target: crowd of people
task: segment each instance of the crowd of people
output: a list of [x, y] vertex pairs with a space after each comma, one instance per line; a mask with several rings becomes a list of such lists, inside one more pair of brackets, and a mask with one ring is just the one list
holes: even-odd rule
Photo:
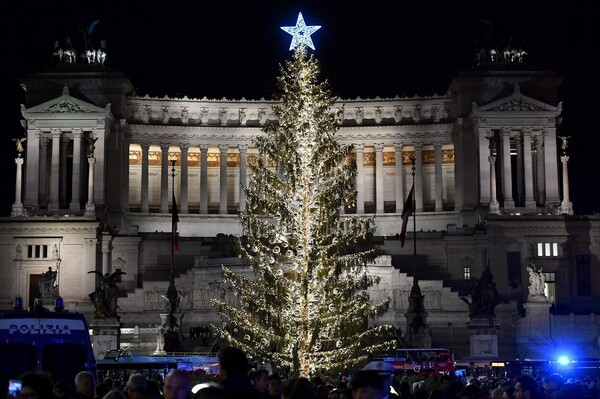
[[350, 374], [345, 374], [343, 378], [317, 377], [310, 378], [296, 377], [285, 378], [261, 368], [250, 370], [247, 355], [238, 348], [230, 346], [219, 350], [219, 372], [212, 380], [193, 386], [190, 373], [180, 370], [172, 370], [165, 376], [164, 381], [136, 373], [129, 376], [124, 384], [107, 377], [97, 383], [93, 375], [86, 371], [79, 372], [73, 382], [64, 381], [53, 383], [49, 375], [39, 372], [27, 372], [21, 376], [22, 388], [20, 394], [13, 399], [239, 399], [445, 399], [600, 399], [599, 381], [587, 377], [581, 380], [563, 379], [558, 373], [536, 379], [526, 375], [522, 375], [513, 380], [471, 379], [468, 383], [447, 375], [418, 380], [415, 375], [396, 375], [393, 365], [380, 361], [369, 362], [363, 369]]
[[201, 346], [207, 346], [214, 341], [214, 335], [212, 331], [209, 326], [189, 326], [189, 339], [197, 339], [201, 340]]

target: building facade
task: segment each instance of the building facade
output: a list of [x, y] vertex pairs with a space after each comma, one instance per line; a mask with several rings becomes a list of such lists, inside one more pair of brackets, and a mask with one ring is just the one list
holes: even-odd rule
[[[375, 299], [392, 298], [389, 312], [378, 322], [388, 322], [404, 331], [415, 262], [434, 345], [452, 347], [459, 357], [469, 355], [469, 308], [459, 297], [468, 296], [471, 277], [478, 278], [489, 264], [501, 301], [494, 314], [498, 329], [498, 358], [538, 357], [552, 349], [575, 343], [573, 351], [590, 356], [598, 351], [600, 289], [591, 283], [597, 279], [600, 227], [598, 216], [574, 216], [568, 192], [568, 140], [557, 135], [562, 110], [556, 94], [562, 78], [553, 73], [507, 64], [458, 73], [443, 96], [338, 100], [338, 141], [354, 144], [353, 158], [357, 165], [357, 205], [342, 212], [375, 217], [375, 243], [382, 256], [369, 269], [383, 280], [371, 294]], [[5, 308], [19, 294], [29, 306], [40, 293], [39, 281], [49, 266], [58, 271], [56, 283], [68, 309], [94, 317], [89, 295], [96, 286], [92, 271], [107, 273], [122, 271], [119, 304], [124, 331], [136, 332], [122, 337], [123, 344], [154, 349], [152, 339], [140, 338], [140, 329], [151, 335], [161, 316], [171, 263], [170, 242], [173, 183], [178, 208], [181, 251], [175, 254], [174, 267], [185, 327], [219, 322], [209, 299], [229, 295], [222, 283], [220, 267], [225, 264], [245, 274], [251, 271], [236, 254], [234, 237], [242, 232], [236, 214], [246, 206], [242, 187], [248, 180], [249, 167], [259, 157], [252, 140], [273, 117], [271, 100], [222, 100], [137, 96], [127, 76], [98, 65], [63, 64], [22, 79], [28, 98], [22, 108], [22, 122], [27, 134], [26, 149], [15, 158], [17, 181], [12, 216], [0, 219], [1, 264], [0, 283], [9, 288], [0, 292]], [[414, 183], [417, 233], [409, 222], [407, 245], [402, 249], [398, 238], [404, 201]], [[543, 269], [545, 299], [531, 306], [528, 265]], [[415, 257], [411, 240], [417, 240]]]

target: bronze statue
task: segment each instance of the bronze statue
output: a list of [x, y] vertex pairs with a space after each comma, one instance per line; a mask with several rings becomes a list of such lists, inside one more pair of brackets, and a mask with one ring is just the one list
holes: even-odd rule
[[471, 283], [470, 294], [471, 298], [470, 302], [466, 297], [461, 297], [459, 298], [469, 305], [469, 318], [480, 317], [495, 317], [495, 308], [499, 302], [498, 293], [496, 285], [493, 281], [493, 277], [488, 263], [486, 268], [479, 279], [471, 277]]
[[91, 137], [87, 136], [85, 136], [88, 143], [88, 157], [93, 157], [94, 155], [95, 148], [95, 144], [98, 139], [99, 138], [96, 138], [92, 139]]
[[127, 273], [121, 271], [113, 272], [112, 274], [106, 273], [104, 275], [98, 271], [89, 271], [87, 274], [94, 273], [100, 276], [98, 284], [95, 291], [89, 294], [90, 300], [94, 303], [95, 309], [95, 318], [105, 318], [107, 317], [118, 318], [117, 309], [117, 301], [119, 294], [119, 290], [116, 284], [116, 278]]
[[21, 138], [19, 139], [13, 138], [13, 142], [14, 140], [16, 143], [16, 149], [18, 153], [18, 156], [21, 157], [21, 153], [25, 152], [24, 151], [24, 148], [22, 144], [24, 142], [28, 139], [25, 137], [26, 138]]

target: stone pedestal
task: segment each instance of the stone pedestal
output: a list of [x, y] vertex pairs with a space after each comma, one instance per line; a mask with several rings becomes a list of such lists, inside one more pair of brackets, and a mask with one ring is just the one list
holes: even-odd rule
[[544, 358], [548, 357], [548, 353], [543, 353], [554, 346], [551, 331], [550, 310], [550, 303], [546, 301], [532, 302], [531, 297], [524, 305], [526, 312], [525, 317], [519, 319], [516, 326], [516, 341], [519, 347], [519, 356], [522, 358]]
[[472, 318], [468, 324], [470, 339], [470, 357], [472, 358], [493, 359], [498, 357], [498, 338], [499, 324], [495, 319], [489, 318], [476, 318]]
[[94, 355], [96, 359], [103, 359], [108, 350], [120, 348], [120, 330], [121, 324], [117, 318], [101, 318], [97, 319], [93, 319], [89, 324], [90, 328], [93, 330], [92, 339]]

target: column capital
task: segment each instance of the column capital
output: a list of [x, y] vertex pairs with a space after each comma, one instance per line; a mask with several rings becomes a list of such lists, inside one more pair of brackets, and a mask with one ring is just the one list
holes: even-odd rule
[[238, 147], [238, 151], [241, 153], [245, 153], [247, 152], [248, 146], [247, 144], [239, 144]]
[[15, 163], [18, 165], [22, 165], [24, 163], [24, 159], [22, 158], [15, 158]]
[[443, 141], [439, 140], [437, 140], [433, 142], [434, 149], [437, 150], [442, 149], [443, 143]]
[[495, 155], [491, 155], [487, 157], [489, 158], [488, 159], [490, 163], [491, 164], [495, 164], [496, 160], [496, 156]]
[[560, 157], [561, 161], [561, 162], [565, 163], [568, 162], [569, 158], [569, 156], [564, 155]]
[[512, 133], [510, 128], [506, 127], [503, 127], [499, 130], [501, 130], [501, 135], [506, 137], [506, 136], [510, 137]]
[[76, 128], [72, 129], [72, 134], [73, 138], [81, 138], [83, 134], [83, 129], [79, 128]]
[[525, 127], [521, 129], [522, 132], [524, 137], [531, 137], [532, 133], [532, 129], [529, 127]]
[[41, 129], [36, 129], [34, 133], [35, 138], [40, 139], [44, 136], [43, 131], [42, 133]]
[[395, 151], [400, 152], [402, 152], [403, 151], [404, 143], [400, 142], [401, 143], [394, 143]]
[[549, 132], [548, 128], [545, 127], [541, 129], [541, 136], [545, 138], [548, 137], [549, 133]]
[[229, 145], [227, 144], [219, 144], [218, 147], [220, 152], [223, 153], [227, 152], [227, 151], [229, 147]]
[[160, 146], [162, 152], [168, 152], [169, 148], [170, 148], [170, 144], [161, 143]]
[[181, 152], [188, 152], [189, 148], [190, 145], [187, 143], [180, 143], [179, 145]]
[[415, 151], [421, 151], [423, 148], [423, 143], [421, 142], [417, 142], [413, 143], [413, 144]]
[[378, 152], [382, 152], [384, 148], [384, 144], [382, 143], [375, 143], [374, 146], [375, 151]]
[[147, 152], [148, 152], [151, 145], [151, 143], [147, 142], [141, 142], [140, 145], [142, 149], [142, 151]]
[[205, 153], [207, 152], [209, 148], [209, 144], [199, 144], [199, 148], [201, 152]]
[[356, 144], [354, 145], [355, 151], [355, 152], [360, 153], [358, 152], [363, 153], [364, 151], [364, 146], [365, 148], [364, 144]]
[[60, 138], [62, 134], [62, 130], [58, 128], [54, 128], [52, 129], [51, 130], [51, 136], [53, 139], [56, 138]]

